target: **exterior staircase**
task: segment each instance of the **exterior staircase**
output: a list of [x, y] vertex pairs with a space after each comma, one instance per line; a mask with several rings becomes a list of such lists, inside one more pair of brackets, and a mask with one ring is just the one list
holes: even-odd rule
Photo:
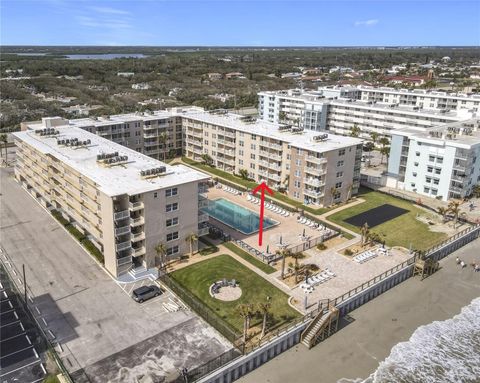
[[302, 333], [301, 336], [301, 341], [306, 347], [310, 349], [320, 341], [324, 339], [336, 331], [338, 327], [339, 313], [338, 309], [331, 305], [329, 307], [319, 312], [316, 317], [312, 320]]
[[145, 279], [149, 279], [155, 281], [158, 277], [158, 268], [153, 268], [147, 269], [144, 265], [136, 268], [132, 268], [127, 272], [121, 275], [116, 280], [121, 283], [129, 283], [139, 281]]

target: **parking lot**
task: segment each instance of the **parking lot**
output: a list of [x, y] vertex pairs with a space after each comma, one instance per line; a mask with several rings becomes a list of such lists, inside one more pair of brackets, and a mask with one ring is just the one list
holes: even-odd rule
[[38, 329], [27, 315], [23, 308], [22, 304], [18, 297], [12, 288], [5, 272], [4, 268], [0, 265], [0, 372], [0, 381], [3, 383], [11, 383], [15, 382], [30, 383], [42, 381], [46, 374], [45, 368], [43, 364], [45, 360], [45, 344], [42, 340]]
[[[149, 376], [155, 381], [161, 377], [172, 376], [184, 365], [192, 368], [229, 349], [230, 345], [192, 312], [183, 309], [168, 311], [163, 303], [169, 304], [171, 296], [169, 292], [142, 304], [135, 303], [129, 295], [133, 286], [119, 285], [82, 249], [32, 197], [13, 180], [11, 169], [1, 169], [2, 193], [0, 197], [2, 246], [18, 270], [25, 263], [27, 283], [33, 295], [32, 304], [38, 319], [54, 343], [66, 367], [78, 381], [119, 382], [136, 382], [142, 376]], [[129, 372], [127, 377], [118, 378], [119, 368]], [[123, 365], [119, 365], [120, 356], [126, 352]], [[153, 360], [150, 353], [158, 347], [162, 347], [155, 352]]]

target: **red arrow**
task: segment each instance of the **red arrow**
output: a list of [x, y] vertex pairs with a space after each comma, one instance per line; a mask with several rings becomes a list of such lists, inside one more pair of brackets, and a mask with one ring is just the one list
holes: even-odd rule
[[259, 232], [259, 246], [262, 246], [263, 226], [264, 208], [265, 191], [266, 191], [271, 195], [273, 195], [273, 193], [269, 187], [264, 183], [266, 182], [263, 182], [257, 186], [251, 193], [255, 194], [259, 191], [261, 191], [260, 213]]

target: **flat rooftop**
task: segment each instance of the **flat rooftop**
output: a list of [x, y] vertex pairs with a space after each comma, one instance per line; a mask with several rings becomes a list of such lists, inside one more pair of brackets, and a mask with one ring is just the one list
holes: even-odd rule
[[[70, 126], [54, 128], [59, 131], [59, 135], [47, 137], [36, 134], [34, 130], [12, 133], [16, 138], [26, 143], [42, 153], [51, 155], [93, 181], [98, 185], [99, 190], [110, 196], [125, 194], [132, 195], [166, 188], [195, 181], [208, 180], [210, 176], [182, 165], [171, 166], [79, 128]], [[97, 162], [97, 155], [113, 153], [117, 151], [119, 156], [128, 156], [128, 160], [124, 164], [108, 167]], [[73, 139], [74, 137], [82, 141], [91, 140], [90, 145], [74, 147], [57, 144], [57, 139]], [[166, 166], [166, 172], [159, 176], [147, 179], [141, 177], [140, 171], [158, 168], [162, 166]]]
[[405, 128], [392, 131], [392, 135], [400, 135], [409, 137], [411, 139], [415, 139], [419, 141], [428, 142], [439, 145], [456, 146], [462, 148], [471, 148], [469, 147], [480, 145], [480, 118], [474, 118], [469, 120], [451, 123], [440, 126], [427, 129], [424, 131], [420, 131], [410, 128]]
[[[304, 130], [299, 133], [293, 133], [288, 130], [278, 130], [281, 125], [258, 119], [253, 122], [245, 122], [245, 116], [232, 113], [220, 114], [215, 114], [204, 111], [187, 111], [181, 116], [188, 118], [207, 123], [226, 127], [231, 129], [285, 142], [295, 147], [316, 152], [325, 152], [361, 144], [363, 140], [357, 138], [335, 135], [328, 132], [319, 132], [308, 130]], [[319, 136], [326, 133], [328, 136], [324, 141], [314, 141], [314, 137]]]

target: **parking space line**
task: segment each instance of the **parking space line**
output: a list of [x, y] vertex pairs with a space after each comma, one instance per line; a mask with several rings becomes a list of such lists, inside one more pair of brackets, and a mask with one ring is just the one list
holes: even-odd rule
[[30, 340], [27, 338], [29, 337], [27, 337], [25, 332], [18, 334], [8, 338], [2, 339], [1, 338], [0, 343], [8, 340], [16, 338], [22, 336], [26, 336], [28, 341], [29, 341], [30, 345], [31, 344]]
[[36, 360], [26, 365], [15, 369], [11, 371], [7, 372], [3, 374], [0, 374], [0, 377], [3, 377], [10, 374], [22, 369], [38, 363], [40, 362], [40, 360]]
[[11, 322], [4, 324], [0, 324], [0, 328], [4, 327], [18, 323], [19, 323], [22, 328], [22, 329], [25, 333], [25, 328], [24, 330], [23, 326], [19, 320]]
[[13, 355], [20, 352], [27, 350], [31, 348], [33, 348], [34, 353], [35, 351], [36, 358], [40, 358], [39, 357], [35, 350], [32, 346], [28, 346], [28, 347], [16, 351], [6, 355], [2, 355], [0, 358], [1, 359], [11, 355]]

